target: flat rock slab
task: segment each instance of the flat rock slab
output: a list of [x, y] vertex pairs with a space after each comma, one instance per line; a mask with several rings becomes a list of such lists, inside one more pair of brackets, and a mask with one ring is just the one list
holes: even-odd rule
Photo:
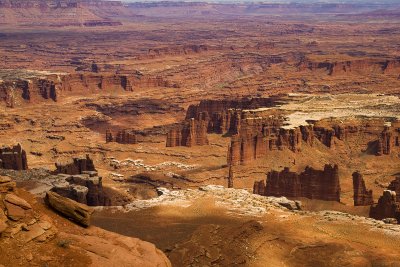
[[31, 205], [26, 201], [24, 199], [20, 198], [17, 196], [13, 194], [7, 194], [5, 197], [4, 201], [18, 206], [26, 210], [28, 209], [32, 209]]
[[20, 239], [24, 242], [27, 243], [36, 238], [44, 234], [45, 232], [45, 231], [39, 224], [35, 224], [28, 227], [28, 231], [25, 231], [21, 232], [19, 239]]

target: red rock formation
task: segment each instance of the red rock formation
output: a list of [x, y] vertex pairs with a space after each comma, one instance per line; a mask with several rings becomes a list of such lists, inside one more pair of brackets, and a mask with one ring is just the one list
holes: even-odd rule
[[374, 204], [372, 190], [367, 190], [365, 184], [364, 180], [362, 176], [359, 172], [354, 172], [352, 175], [353, 179], [354, 201], [354, 206], [366, 206]]
[[385, 128], [380, 135], [378, 141], [377, 155], [387, 155], [391, 154], [395, 147], [399, 147], [400, 145], [400, 137], [399, 128], [395, 126], [393, 127], [385, 127]]
[[396, 192], [396, 201], [399, 202], [400, 202], [400, 176], [397, 176], [395, 180], [391, 181], [391, 182], [388, 187], [388, 191], [389, 190]]
[[11, 147], [4, 147], [0, 148], [0, 168], [6, 169], [21, 170], [27, 170], [28, 168], [27, 158], [25, 150], [24, 151], [19, 143], [18, 145]]
[[93, 160], [88, 156], [90, 155], [86, 155], [86, 157], [74, 158], [70, 161], [61, 163], [57, 163], [55, 164], [56, 168], [56, 173], [61, 174], [66, 174], [73, 175], [82, 174], [83, 172], [90, 171], [96, 171], [95, 166], [94, 168]]
[[372, 59], [365, 59], [345, 61], [331, 62], [312, 62], [307, 59], [303, 58], [299, 64], [299, 70], [309, 70], [313, 71], [318, 70], [325, 70], [327, 74], [332, 76], [339, 75], [345, 75], [349, 73], [368, 74], [375, 73], [390, 74], [400, 70], [400, 64], [398, 59], [388, 60], [384, 61]]
[[253, 190], [253, 194], [264, 195], [265, 195], [265, 183], [262, 179], [261, 181], [255, 181], [254, 183]]
[[340, 187], [338, 171], [338, 166], [325, 165], [324, 170], [316, 170], [307, 166], [305, 170], [299, 174], [290, 171], [289, 168], [285, 168], [280, 172], [272, 171], [267, 174], [267, 179], [265, 187], [261, 188], [260, 182], [255, 182], [253, 191], [258, 192], [264, 192], [263, 195], [270, 196], [274, 196], [278, 197], [283, 196], [296, 198], [297, 197], [304, 197], [312, 199], [319, 199], [329, 201], [336, 201], [340, 202]]
[[167, 147], [183, 146], [187, 146], [189, 147], [198, 145], [199, 146], [208, 144], [207, 132], [207, 128], [208, 122], [206, 118], [200, 116], [199, 120], [191, 119], [184, 122], [184, 124], [171, 130], [167, 135], [167, 139], [166, 144]]
[[51, 74], [44, 76], [40, 73], [36, 77], [24, 79], [15, 79], [0, 81], [0, 101], [7, 103], [25, 103], [42, 101], [47, 100], [51, 100], [56, 101], [66, 95], [81, 95], [104, 92], [132, 91], [136, 88], [161, 87], [179, 87], [178, 85], [165, 80], [161, 77], [144, 76], [135, 72], [131, 72], [123, 74], [115, 72], [92, 72], [91, 66], [87, 72], [80, 72], [68, 74]]
[[396, 201], [397, 197], [396, 196], [396, 192], [388, 190], [384, 190], [383, 194], [379, 199], [377, 204], [371, 205], [369, 216], [372, 218], [380, 220], [387, 218], [395, 218], [399, 223], [400, 221], [400, 203]]
[[114, 140], [113, 135], [109, 129], [107, 129], [106, 132], [106, 143], [113, 142]]
[[135, 144], [137, 143], [137, 139], [135, 134], [133, 132], [125, 130], [120, 130], [122, 131], [118, 131], [118, 132], [115, 139], [116, 142], [122, 144]]
[[233, 178], [234, 180], [233, 171], [233, 166], [231, 165], [229, 166], [228, 181], [228, 188], [233, 188]]

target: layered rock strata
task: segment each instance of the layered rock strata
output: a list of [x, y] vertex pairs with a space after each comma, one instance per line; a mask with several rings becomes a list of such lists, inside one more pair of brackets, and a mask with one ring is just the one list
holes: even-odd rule
[[373, 194], [372, 190], [367, 190], [364, 180], [362, 176], [359, 172], [355, 172], [352, 174], [353, 180], [353, 185], [354, 197], [353, 195], [354, 202], [354, 206], [368, 206], [373, 204], [374, 203], [373, 198]]
[[335, 201], [340, 202], [340, 191], [341, 193], [339, 178], [338, 166], [325, 165], [324, 170], [316, 170], [307, 166], [304, 171], [299, 174], [289, 170], [289, 168], [285, 168], [281, 172], [275, 171], [268, 172], [265, 187], [263, 182], [255, 182], [253, 192], [257, 194], [261, 194], [267, 196], [274, 196], [278, 197], [282, 196], [295, 198], [300, 197], [305, 197], [311, 199], [317, 199], [329, 201]]
[[399, 223], [400, 221], [400, 204], [397, 200], [397, 195], [395, 191], [388, 190], [384, 190], [383, 195], [379, 198], [378, 203], [371, 206], [369, 216], [375, 219], [382, 220], [382, 219], [391, 218], [395, 218]]
[[228, 161], [235, 165], [244, 165], [254, 160], [263, 157], [269, 152], [267, 151], [288, 149], [294, 152], [300, 151], [303, 144], [311, 146], [317, 141], [331, 149], [337, 142], [345, 142], [350, 148], [378, 155], [389, 154], [400, 149], [399, 138], [400, 129], [398, 126], [398, 122], [394, 123], [389, 127], [385, 127], [383, 120], [354, 121], [344, 122], [328, 121], [322, 120], [309, 125], [296, 127], [289, 129], [282, 127], [281, 120], [277, 117], [270, 116], [269, 118], [249, 118], [241, 119], [239, 133], [232, 136], [228, 156]]
[[81, 174], [88, 171], [96, 171], [93, 161], [89, 156], [90, 155], [86, 155], [86, 157], [77, 157], [72, 159], [65, 162], [61, 162], [55, 163], [56, 168], [55, 172], [59, 174], [67, 174], [72, 175]]
[[21, 78], [8, 80], [0, 80], [0, 101], [4, 103], [9, 107], [12, 107], [26, 103], [33, 103], [47, 100], [56, 101], [67, 95], [82, 95], [103, 92], [130, 92], [137, 88], [160, 87], [178, 87], [178, 85], [174, 84], [159, 77], [150, 77], [144, 76], [135, 72], [131, 73], [122, 74], [114, 72], [78, 72], [69, 74], [62, 73], [54, 74], [33, 74], [34, 77]]
[[167, 135], [166, 146], [168, 147], [185, 146], [190, 147], [195, 146], [208, 145], [209, 143], [207, 136], [207, 125], [208, 121], [203, 117], [198, 120], [192, 119], [186, 120], [183, 124], [176, 127], [169, 131]]
[[134, 132], [129, 130], [122, 130], [118, 131], [115, 135], [110, 131], [112, 130], [107, 130], [106, 133], [106, 141], [107, 143], [112, 142], [116, 142], [122, 144], [134, 144], [138, 143], [137, 138]]
[[68, 175], [62, 174], [58, 175], [58, 182], [53, 184], [55, 186], [50, 190], [63, 196], [71, 199], [80, 203], [86, 204], [90, 206], [111, 206], [111, 199], [107, 195], [104, 190], [102, 183], [102, 177], [98, 176], [96, 172], [84, 172], [83, 174], [75, 175]]

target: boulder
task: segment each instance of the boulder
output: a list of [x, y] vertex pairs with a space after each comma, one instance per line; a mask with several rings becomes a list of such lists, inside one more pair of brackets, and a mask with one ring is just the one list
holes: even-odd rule
[[32, 209], [31, 205], [25, 200], [13, 194], [7, 194], [4, 199], [4, 201], [15, 205], [20, 207], [24, 209], [24, 210], [31, 209]]
[[45, 200], [48, 206], [55, 210], [64, 216], [76, 222], [81, 225], [86, 227], [90, 225], [90, 217], [94, 210], [85, 205], [72, 200], [61, 196], [54, 192], [47, 192], [46, 195]]
[[25, 209], [17, 205], [12, 204], [8, 202], [3, 203], [5, 204], [6, 209], [8, 218], [14, 221], [18, 221], [26, 217]]

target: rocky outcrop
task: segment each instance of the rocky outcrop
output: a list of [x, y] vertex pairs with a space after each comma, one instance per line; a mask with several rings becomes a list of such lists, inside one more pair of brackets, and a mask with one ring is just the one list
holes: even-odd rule
[[355, 172], [352, 174], [353, 180], [353, 185], [354, 197], [353, 195], [354, 202], [354, 206], [368, 206], [373, 204], [374, 203], [373, 198], [373, 194], [372, 190], [367, 190], [364, 180], [362, 176], [359, 172]]
[[60, 174], [59, 177], [58, 182], [53, 184], [55, 186], [50, 190], [63, 196], [71, 199], [80, 203], [86, 204], [90, 206], [111, 206], [111, 199], [107, 195], [104, 190], [102, 183], [102, 177], [99, 177], [96, 172], [84, 172], [84, 174], [74, 175], [68, 175]]
[[[111, 131], [112, 130], [107, 130], [106, 133], [106, 141], [107, 143], [112, 142], [116, 142], [122, 144], [136, 144], [137, 142], [136, 134], [132, 131], [128, 130], [121, 130], [116, 133], [118, 134], [113, 135]], [[114, 137], [115, 135], [115, 139]]]
[[283, 122], [281, 118], [272, 116], [257, 118], [252, 117], [245, 112], [242, 115], [239, 132], [237, 135], [232, 136], [228, 157], [233, 157], [227, 161], [232, 160], [232, 165], [244, 165], [254, 160], [262, 157], [268, 154], [268, 151], [289, 149], [294, 152], [301, 151], [301, 147], [305, 144], [312, 147], [317, 140], [328, 148], [332, 148], [339, 142], [345, 143], [353, 148], [373, 154], [381, 155], [390, 153], [399, 147], [399, 127], [395, 123], [389, 130], [385, 128], [383, 120], [371, 120], [363, 121], [359, 120], [343, 122], [324, 120], [311, 123], [313, 124], [296, 127], [289, 129], [282, 127]]
[[392, 153], [395, 149], [400, 147], [400, 125], [397, 124], [399, 123], [394, 123], [394, 125], [386, 127], [385, 128], [380, 135], [378, 141], [377, 155], [388, 155]]
[[205, 117], [200, 117], [200, 120], [190, 119], [186, 121], [181, 125], [171, 130], [167, 135], [166, 146], [168, 147], [185, 146], [189, 147], [196, 146], [208, 145], [209, 143], [207, 136], [207, 126], [208, 122]]
[[186, 115], [186, 119], [194, 118], [198, 117], [198, 114], [202, 113], [206, 113], [210, 116], [226, 111], [230, 109], [241, 109], [239, 110], [255, 109], [265, 107], [271, 107], [275, 105], [277, 98], [270, 97], [272, 98], [248, 98], [233, 100], [203, 100], [197, 105], [190, 105], [187, 111]]
[[299, 174], [289, 170], [289, 168], [285, 168], [281, 172], [275, 171], [268, 172], [265, 188], [263, 182], [255, 182], [253, 192], [257, 194], [261, 193], [266, 196], [274, 196], [278, 197], [282, 196], [295, 198], [298, 197], [304, 197], [312, 199], [317, 199], [329, 201], [336, 201], [340, 202], [340, 184], [339, 179], [338, 166], [325, 165], [324, 170], [316, 170], [307, 166], [303, 172]]
[[86, 155], [86, 157], [77, 157], [67, 161], [68, 162], [61, 162], [55, 163], [56, 168], [55, 172], [59, 174], [67, 174], [72, 175], [81, 174], [87, 171], [96, 171], [93, 161], [89, 156], [90, 155]]
[[258, 98], [231, 100], [203, 100], [197, 105], [190, 105], [186, 114], [186, 119], [197, 118], [201, 116], [209, 120], [207, 128], [208, 133], [212, 133], [223, 134], [228, 133], [232, 135], [239, 133], [241, 120], [245, 116], [241, 114], [243, 110], [260, 108], [265, 107], [271, 107], [275, 105], [277, 99], [273, 97], [269, 98]]
[[387, 218], [395, 218], [399, 223], [400, 219], [400, 204], [397, 200], [397, 196], [396, 192], [389, 190], [384, 190], [383, 195], [379, 198], [378, 203], [371, 206], [369, 216], [372, 218], [380, 220]]
[[[57, 265], [69, 265], [76, 266], [79, 257], [79, 265], [85, 266], [89, 265], [104, 266], [171, 266], [167, 257], [152, 244], [135, 238], [119, 235], [93, 226], [86, 228], [79, 228], [70, 221], [74, 219], [77, 223], [85, 226], [89, 225], [92, 209], [84, 205], [62, 197], [53, 192], [47, 194], [46, 201], [51, 208], [44, 207], [42, 202], [34, 200], [32, 195], [20, 188], [13, 188], [5, 193], [0, 192], [0, 236], [1, 264], [8, 266], [20, 265], [25, 266], [39, 266], [46, 262], [51, 262]], [[73, 253], [66, 257], [62, 251], [69, 251]], [[4, 178], [0, 176], [0, 189], [3, 182]], [[62, 217], [54, 214], [53, 210], [59, 213]], [[12, 179], [7, 177], [7, 181]]]
[[27, 158], [25, 150], [24, 151], [19, 143], [18, 145], [10, 147], [1, 147], [0, 150], [0, 168], [6, 169], [19, 170], [27, 170], [28, 168]]
[[60, 73], [54, 74], [32, 73], [32, 77], [28, 76], [21, 76], [21, 78], [15, 78], [8, 80], [0, 80], [0, 101], [10, 107], [20, 106], [27, 103], [35, 103], [48, 100], [51, 101], [56, 101], [70, 95], [86, 95], [95, 93], [110, 92], [132, 92], [134, 88], [165, 87], [179, 87], [178, 85], [159, 77], [144, 76], [135, 72], [123, 74], [114, 72], [79, 72], [68, 74]]
[[49, 207], [60, 213], [70, 219], [86, 227], [90, 225], [90, 217], [94, 210], [85, 205], [72, 200], [68, 198], [63, 197], [58, 194], [54, 192], [47, 192], [46, 194], [45, 201]]
[[325, 71], [329, 75], [333, 76], [340, 75], [347, 75], [352, 73], [359, 74], [378, 74], [391, 74], [396, 71], [398, 72], [400, 69], [399, 59], [385, 60], [377, 60], [372, 58], [370, 59], [358, 59], [345, 61], [329, 62], [314, 62], [307, 59], [302, 59], [298, 65], [299, 70], [307, 70], [307, 69], [312, 71], [321, 70]]

